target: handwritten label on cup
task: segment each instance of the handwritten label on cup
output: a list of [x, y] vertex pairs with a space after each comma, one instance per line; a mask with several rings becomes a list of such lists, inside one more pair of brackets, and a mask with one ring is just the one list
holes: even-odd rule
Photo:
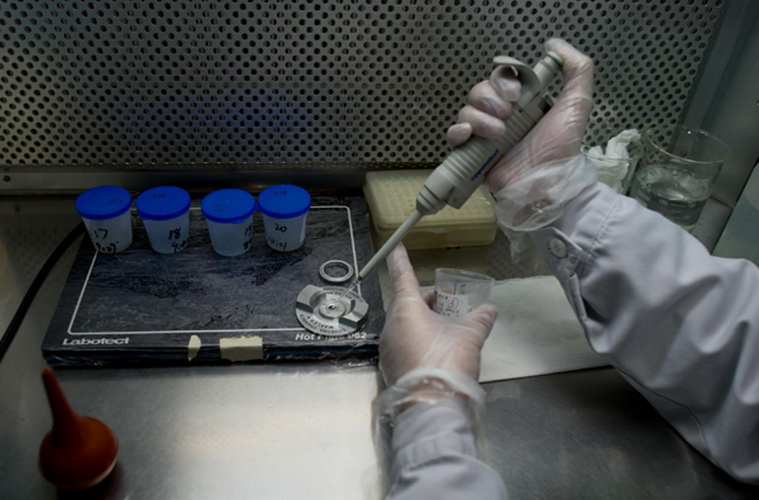
[[470, 311], [468, 296], [464, 295], [455, 295], [442, 292], [436, 290], [436, 298], [434, 308], [435, 312], [444, 316], [451, 317], [461, 317]]

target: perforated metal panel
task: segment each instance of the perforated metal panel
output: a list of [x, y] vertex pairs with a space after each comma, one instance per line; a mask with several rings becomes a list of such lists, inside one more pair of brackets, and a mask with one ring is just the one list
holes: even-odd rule
[[492, 56], [505, 53], [532, 63], [542, 54], [542, 41], [561, 35], [595, 58], [597, 65], [593, 129], [626, 127], [679, 118], [724, 6], [721, 0], [534, 1], [530, 0], [463, 2], [334, 0], [330, 1], [37, 1], [5, 0], [0, 7], [0, 163], [7, 172], [43, 167], [60, 171], [168, 169], [172, 170], [249, 168], [316, 169], [430, 166], [445, 157], [444, 131], [455, 119], [470, 87], [490, 74]]

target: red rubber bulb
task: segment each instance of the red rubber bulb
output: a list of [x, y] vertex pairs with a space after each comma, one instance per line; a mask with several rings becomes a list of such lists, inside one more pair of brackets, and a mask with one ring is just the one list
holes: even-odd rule
[[102, 422], [94, 418], [78, 415], [70, 406], [56, 378], [51, 369], [45, 368], [41, 374], [53, 417], [53, 428], [45, 436], [40, 447], [39, 466], [42, 475], [51, 483], [61, 488], [80, 489], [91, 487], [101, 482], [114, 468], [118, 451], [118, 440], [112, 431]]

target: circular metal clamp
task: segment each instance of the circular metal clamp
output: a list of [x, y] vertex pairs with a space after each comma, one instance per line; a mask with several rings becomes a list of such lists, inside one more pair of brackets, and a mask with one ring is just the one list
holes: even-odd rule
[[[353, 277], [353, 267], [348, 262], [338, 259], [334, 259], [325, 262], [320, 266], [319, 271], [320, 276], [325, 282], [333, 284], [342, 284], [347, 282]], [[330, 274], [327, 269], [338, 268], [344, 271], [344, 273], [340, 275]]]
[[339, 336], [353, 333], [365, 323], [368, 311], [368, 303], [354, 292], [341, 287], [319, 287], [312, 285], [307, 285], [299, 294], [296, 301], [296, 316], [299, 323], [305, 328], [311, 332], [327, 336]]

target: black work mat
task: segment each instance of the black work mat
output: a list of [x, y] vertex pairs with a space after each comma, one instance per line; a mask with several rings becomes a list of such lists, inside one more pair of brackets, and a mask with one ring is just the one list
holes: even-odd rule
[[305, 243], [300, 249], [283, 254], [266, 246], [260, 214], [256, 213], [252, 249], [237, 258], [214, 254], [202, 214], [197, 207], [191, 208], [190, 246], [177, 254], [165, 255], [152, 251], [140, 219], [133, 213], [134, 241], [128, 250], [113, 255], [97, 254], [86, 235], [82, 242], [42, 346], [43, 355], [49, 364], [62, 365], [186, 364], [309, 359], [365, 359], [375, 357], [384, 317], [378, 280], [374, 274], [362, 281], [360, 293], [370, 306], [366, 325], [354, 333], [339, 338], [314, 334], [301, 327], [295, 316], [295, 302], [298, 294], [307, 284], [326, 285], [319, 276], [319, 267], [328, 260], [339, 259], [350, 263], [356, 271], [371, 258], [373, 250], [365, 204], [361, 197], [315, 198], [308, 216]]

